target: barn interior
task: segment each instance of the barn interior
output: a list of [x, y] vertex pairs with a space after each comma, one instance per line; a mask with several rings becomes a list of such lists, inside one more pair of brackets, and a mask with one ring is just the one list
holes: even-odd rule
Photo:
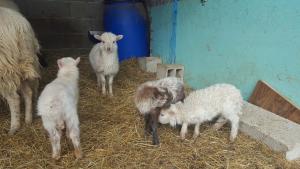
[[[296, 46], [300, 44], [296, 29], [300, 24], [292, 19], [285, 22], [282, 18], [291, 16], [295, 17], [299, 15], [299, 2], [293, 0], [288, 3], [266, 1], [262, 2], [264, 6], [259, 8], [257, 16], [251, 10], [259, 6], [259, 1], [247, 2], [240, 0], [234, 0], [215, 2], [211, 0], [15, 0], [21, 14], [30, 22], [41, 46], [40, 62], [42, 65], [39, 92], [43, 90], [46, 85], [56, 78], [58, 69], [57, 60], [63, 57], [81, 58], [79, 66], [80, 76], [79, 85], [80, 93], [78, 105], [78, 113], [80, 121], [80, 138], [84, 158], [76, 160], [73, 154], [73, 146], [65, 136], [61, 141], [62, 152], [61, 159], [56, 161], [51, 158], [51, 146], [47, 133], [43, 127], [41, 119], [33, 108], [33, 124], [25, 124], [23, 109], [21, 115], [21, 128], [13, 135], [7, 135], [10, 125], [10, 109], [4, 99], [0, 100], [0, 168], [158, 168], [234, 168], [238, 169], [242, 168], [299, 169], [300, 165], [299, 161], [287, 161], [285, 153], [276, 151], [262, 141], [254, 138], [241, 131], [234, 143], [229, 142], [230, 123], [216, 132], [212, 127], [212, 123], [208, 122], [201, 126], [200, 135], [197, 139], [192, 139], [192, 127], [186, 140], [181, 140], [179, 136], [180, 128], [173, 128], [168, 125], [159, 125], [158, 131], [161, 145], [152, 145], [151, 136], [144, 133], [144, 119], [135, 106], [134, 97], [137, 87], [143, 83], [157, 78], [156, 73], [142, 70], [138, 60], [149, 56], [161, 58], [163, 64], [179, 64], [184, 66], [184, 78], [187, 94], [194, 90], [219, 82], [225, 82], [232, 83], [241, 88], [244, 99], [266, 109], [254, 96], [250, 99], [258, 80], [265, 80], [286, 97], [295, 109], [289, 109], [278, 113], [274, 110], [269, 110], [298, 125], [300, 118], [298, 108], [300, 96], [299, 91], [300, 86], [299, 51]], [[120, 61], [120, 70], [114, 81], [114, 97], [104, 96], [97, 84], [96, 76], [89, 62], [88, 56], [91, 49], [97, 42], [93, 37], [93, 31], [99, 34], [116, 30], [118, 28], [109, 28], [107, 9], [112, 4], [128, 4], [137, 11], [144, 20], [146, 31], [142, 40], [148, 46], [144, 49], [141, 44], [134, 49], [126, 45], [126, 40], [121, 44]], [[279, 48], [275, 43], [281, 35], [285, 36], [279, 44], [282, 48], [283, 53], [262, 50], [262, 48]], [[247, 32], [248, 25], [242, 21], [245, 15], [254, 15], [251, 33]], [[242, 29], [239, 34], [248, 34], [240, 39], [234, 37], [234, 33], [229, 29]], [[261, 28], [264, 32], [256, 36], [263, 38], [255, 41], [249, 37]], [[127, 26], [135, 32], [132, 36], [140, 36], [138, 28]], [[126, 53], [125, 47], [141, 53], [139, 54]], [[270, 31], [272, 26], [284, 24], [288, 25]], [[237, 45], [239, 50], [230, 45], [228, 39]], [[128, 23], [137, 19], [132, 16]], [[263, 40], [272, 36], [276, 39]], [[238, 59], [242, 54], [246, 56], [242, 59]], [[261, 27], [267, 23], [270, 27]], [[266, 53], [268, 57], [260, 58]], [[287, 61], [282, 58], [285, 53]], [[283, 108], [284, 101], [278, 109]], [[225, 29], [217, 28], [218, 24]], [[259, 13], [263, 19], [259, 21]], [[246, 49], [245, 54], [240, 51]], [[134, 45], [142, 43], [138, 41]], [[277, 104], [273, 100], [272, 105]], [[235, 13], [242, 9], [240, 13]]]

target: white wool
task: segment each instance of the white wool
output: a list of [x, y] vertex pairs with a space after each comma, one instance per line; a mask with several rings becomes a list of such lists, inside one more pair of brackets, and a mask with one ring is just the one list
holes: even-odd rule
[[[171, 105], [171, 107], [162, 111], [160, 115], [159, 120], [162, 124], [170, 123], [173, 127], [177, 124], [189, 125], [191, 124], [200, 125], [202, 122], [209, 121], [220, 115], [219, 121], [223, 121], [228, 120], [235, 124], [233, 124], [232, 139], [234, 139], [236, 135], [239, 119], [239, 115], [241, 115], [241, 112], [243, 101], [240, 91], [232, 85], [228, 84], [216, 84], [209, 87], [191, 92], [189, 96], [187, 96], [183, 103], [181, 102]], [[183, 137], [186, 131], [182, 131]], [[195, 128], [196, 135], [198, 134]]]
[[57, 78], [47, 85], [42, 92], [39, 98], [38, 103], [38, 113], [42, 118], [44, 128], [48, 131], [51, 140], [56, 140], [59, 142], [51, 146], [53, 147], [53, 158], [59, 158], [60, 148], [59, 140], [61, 135], [61, 130], [64, 129], [65, 125], [70, 135], [68, 136], [72, 139], [75, 149], [80, 146], [79, 133], [79, 121], [77, 113], [77, 107], [79, 88], [78, 89], [79, 71], [76, 65], [79, 63], [79, 59], [75, 60], [71, 58], [63, 58], [58, 60], [59, 70], [57, 76]]
[[9, 105], [11, 114], [11, 125], [9, 134], [14, 134], [20, 127], [20, 110], [21, 94], [24, 96], [25, 110], [25, 122], [29, 125], [32, 121], [32, 96], [36, 95], [38, 87], [38, 78], [40, 77], [39, 72], [40, 72], [37, 54], [39, 52], [40, 48], [38, 41], [30, 24], [24, 16], [18, 12], [17, 7], [12, 1], [8, 1], [0, 0], [0, 97], [3, 97]]
[[106, 81], [105, 76], [109, 76], [109, 92], [112, 96], [112, 85], [114, 76], [118, 73], [119, 69], [118, 52], [118, 47], [116, 42], [124, 37], [121, 35], [116, 35], [107, 31], [100, 36], [98, 35], [94, 35], [95, 38], [101, 41], [101, 42], [95, 45], [94, 45], [89, 54], [89, 57], [90, 63], [97, 76], [97, 82], [99, 86], [102, 85], [102, 93], [105, 94], [106, 92], [106, 87], [105, 89]]

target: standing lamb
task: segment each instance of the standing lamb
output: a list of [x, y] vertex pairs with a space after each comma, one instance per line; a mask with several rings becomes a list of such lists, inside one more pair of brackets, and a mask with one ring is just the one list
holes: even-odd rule
[[24, 97], [25, 103], [25, 122], [29, 125], [32, 121], [32, 99], [33, 93], [37, 94], [40, 67], [37, 54], [39, 53], [40, 47], [38, 41], [35, 36], [35, 34], [29, 22], [19, 13], [16, 5], [11, 1], [5, 1], [1, 0], [0, 3], [0, 71], [0, 96], [7, 100], [11, 114], [11, 124], [9, 134], [14, 134], [20, 127], [20, 106], [21, 98], [20, 94]]
[[175, 77], [169, 77], [154, 81], [149, 81], [142, 84], [138, 87], [136, 93], [135, 98], [135, 102], [136, 106], [140, 112], [144, 116], [145, 124], [145, 132], [152, 132], [153, 138], [152, 142], [155, 145], [159, 144], [159, 139], [157, 133], [158, 117], [160, 113], [162, 107], [168, 106], [172, 103], [175, 103], [183, 100], [185, 96], [184, 91], [184, 86], [183, 81]]
[[57, 60], [57, 63], [59, 68], [57, 76], [55, 80], [48, 84], [42, 92], [39, 98], [38, 103], [38, 115], [40, 115], [42, 119], [44, 127], [48, 132], [52, 146], [52, 157], [55, 159], [59, 159], [61, 150], [60, 141], [62, 134], [62, 130], [66, 127], [66, 134], [72, 141], [75, 151], [74, 151], [76, 158], [81, 158], [82, 156], [80, 145], [80, 134], [79, 121], [77, 113], [77, 107], [79, 88], [78, 89], [79, 71], [77, 66], [81, 58], [73, 59], [68, 57]]
[[206, 121], [210, 121], [217, 116], [219, 118], [214, 126], [215, 130], [220, 128], [229, 120], [231, 123], [231, 129], [230, 140], [233, 141], [236, 137], [238, 132], [239, 122], [243, 101], [240, 91], [232, 85], [226, 84], [216, 84], [206, 88], [194, 91], [184, 100], [184, 103], [180, 102], [173, 104], [168, 108], [161, 111], [159, 118], [159, 122], [163, 124], [171, 123], [169, 124], [174, 127], [177, 124], [182, 124], [181, 132], [180, 134], [182, 139], [184, 139], [187, 132], [188, 125], [193, 124], [195, 125], [194, 132], [194, 138], [198, 137], [199, 133], [199, 128], [201, 124]]
[[100, 43], [96, 44], [92, 49], [89, 55], [90, 64], [95, 72], [97, 77], [97, 83], [100, 88], [100, 84], [101, 82], [102, 90], [102, 94], [106, 96], [106, 77], [108, 78], [109, 92], [110, 96], [113, 96], [113, 92], [112, 88], [113, 80], [115, 76], [118, 72], [119, 71], [118, 50], [117, 41], [122, 39], [124, 35], [116, 35], [112, 33], [108, 32], [106, 32], [101, 35], [93, 35], [96, 39], [100, 40]]

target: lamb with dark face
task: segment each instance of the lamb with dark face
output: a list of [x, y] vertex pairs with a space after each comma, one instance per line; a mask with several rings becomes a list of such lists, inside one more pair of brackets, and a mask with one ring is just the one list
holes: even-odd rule
[[156, 145], [159, 144], [159, 139], [157, 133], [158, 118], [161, 110], [161, 108], [170, 106], [169, 105], [183, 100], [185, 96], [184, 91], [184, 86], [183, 81], [178, 78], [174, 77], [169, 77], [154, 81], [149, 81], [142, 84], [138, 87], [136, 93], [135, 98], [135, 102], [136, 106], [145, 119], [145, 132], [152, 133], [153, 137], [152, 143]]

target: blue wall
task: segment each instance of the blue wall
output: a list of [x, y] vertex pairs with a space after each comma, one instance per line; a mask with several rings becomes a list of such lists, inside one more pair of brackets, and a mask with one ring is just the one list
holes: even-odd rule
[[[185, 0], [179, 2], [176, 33], [177, 37], [176, 44], [176, 63], [185, 64], [185, 79], [193, 88], [200, 88], [215, 83], [225, 82], [234, 84], [241, 89], [244, 96], [247, 100], [254, 88], [257, 80], [264, 80], [281, 93], [299, 106], [300, 104], [300, 0], [208, 0], [204, 7], [198, 0]], [[151, 10], [152, 22], [152, 54], [162, 56], [166, 62], [169, 56], [170, 38], [172, 26], [171, 24], [172, 8], [171, 4], [153, 7]]]

